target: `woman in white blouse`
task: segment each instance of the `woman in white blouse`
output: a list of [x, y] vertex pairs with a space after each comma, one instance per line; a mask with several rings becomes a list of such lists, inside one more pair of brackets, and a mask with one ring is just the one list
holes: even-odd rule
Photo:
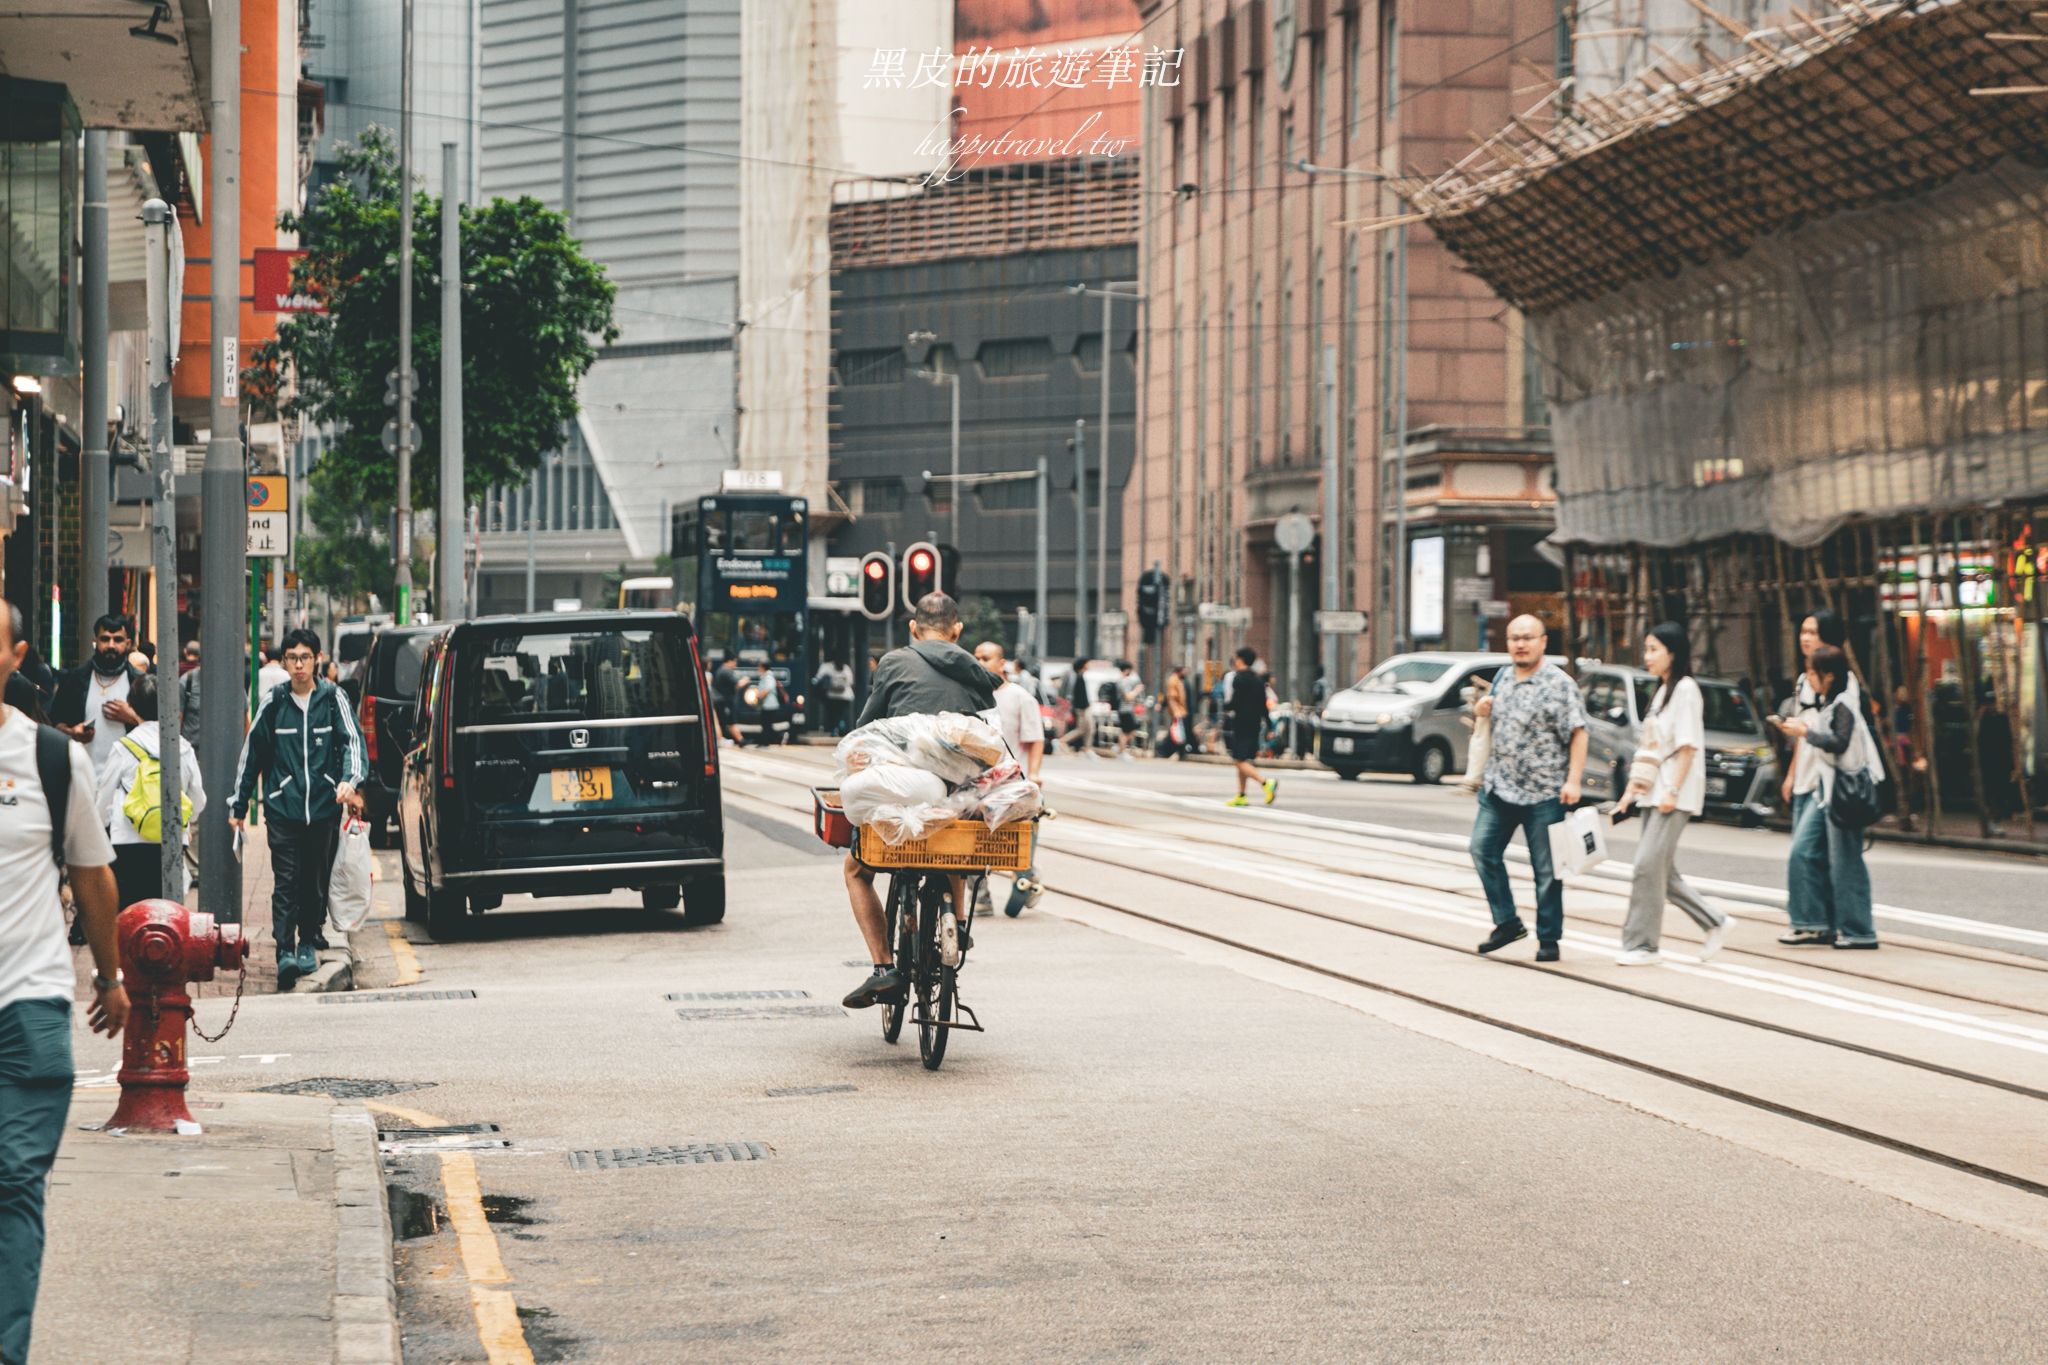
[[1690, 643], [1681, 625], [1669, 622], [1653, 627], [1644, 643], [1643, 666], [1661, 681], [1645, 721], [1634, 772], [1643, 776], [1654, 762], [1654, 777], [1634, 776], [1617, 809], [1617, 814], [1640, 802], [1649, 805], [1635, 858], [1630, 906], [1623, 928], [1620, 966], [1658, 964], [1662, 917], [1666, 901], [1677, 904], [1705, 932], [1702, 961], [1721, 949], [1729, 919], [1706, 905], [1678, 872], [1674, 860], [1687, 821], [1703, 812], [1706, 785], [1702, 757], [1705, 742], [1703, 696], [1691, 673]]

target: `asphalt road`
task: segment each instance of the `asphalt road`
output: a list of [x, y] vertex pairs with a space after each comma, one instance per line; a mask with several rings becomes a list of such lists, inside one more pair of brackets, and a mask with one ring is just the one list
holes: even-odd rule
[[[1219, 948], [1126, 932], [1056, 895], [1018, 921], [984, 922], [962, 988], [989, 1031], [956, 1038], [943, 1072], [923, 1071], [912, 1041], [885, 1046], [874, 1014], [842, 1012], [837, 997], [863, 974], [834, 854], [810, 842], [795, 806], [738, 794], [728, 799], [731, 911], [723, 927], [691, 931], [623, 896], [537, 904], [517, 897], [454, 943], [403, 927], [423, 977], [402, 994], [473, 990], [474, 997], [333, 1003], [291, 996], [249, 1000], [237, 1042], [289, 1056], [287, 1066], [216, 1071], [216, 1086], [274, 1084], [281, 1071], [403, 1084], [384, 1101], [444, 1124], [497, 1124], [471, 1155], [520, 1332], [536, 1359], [608, 1362], [788, 1359], [1272, 1359], [2019, 1358], [2037, 1350], [2038, 1304], [2048, 1300], [2048, 1252], [1878, 1192], [1854, 1167], [1780, 1155], [1382, 1018], [1368, 993], [1309, 987]], [[399, 1266], [409, 1361], [485, 1361], [468, 1290], [464, 1238], [448, 1225], [439, 1157], [415, 1151], [390, 1158], [407, 1200]], [[759, 1144], [760, 1160], [584, 1170], [572, 1152], [709, 1143]], [[364, 936], [367, 987], [388, 983], [401, 961], [375, 923]], [[1358, 801], [1354, 789], [1289, 781], [1285, 799]], [[1145, 773], [1142, 780], [1217, 787], [1223, 773]], [[1373, 785], [1358, 792], [1423, 809], [1410, 790]], [[396, 914], [395, 886], [381, 880], [379, 915]]]
[[[2048, 858], [1919, 847], [1883, 840], [1866, 852], [1875, 900], [1887, 904], [2048, 932]], [[1314, 770], [1273, 770], [1280, 781], [1279, 807], [1322, 817], [1443, 835], [1469, 835], [1474, 801], [1451, 784], [1424, 787], [1405, 777], [1367, 775], [1350, 784]], [[1685, 835], [1680, 858], [1682, 872], [1783, 890], [1790, 836], [1772, 829], [1742, 828], [1729, 821], [1693, 821]], [[1048, 762], [1049, 787], [1056, 795], [1061, 773], [1163, 793], [1224, 800], [1236, 789], [1233, 772], [1228, 766], [1148, 760], [1121, 762], [1060, 755]], [[1623, 821], [1611, 834], [1611, 856], [1622, 861], [1632, 858], [1639, 824]], [[1999, 944], [2011, 951], [2048, 957], [2048, 944]], [[1916, 930], [1944, 937], [1938, 929]]]

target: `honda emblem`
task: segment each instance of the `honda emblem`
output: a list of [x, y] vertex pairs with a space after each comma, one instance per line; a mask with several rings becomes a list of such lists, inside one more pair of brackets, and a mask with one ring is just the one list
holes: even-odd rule
[[590, 732], [583, 728], [577, 728], [570, 731], [569, 739], [572, 747], [580, 749], [588, 747], [590, 740]]

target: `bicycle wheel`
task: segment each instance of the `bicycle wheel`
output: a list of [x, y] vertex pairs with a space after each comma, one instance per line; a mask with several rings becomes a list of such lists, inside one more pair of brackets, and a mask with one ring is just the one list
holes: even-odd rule
[[920, 1052], [925, 1069], [935, 1071], [942, 1064], [950, 1033], [948, 1025], [954, 1016], [955, 972], [941, 961], [938, 940], [939, 917], [953, 913], [944, 893], [935, 887], [932, 893], [923, 896], [917, 936], [917, 967], [915, 986], [918, 1009]]
[[[918, 878], [908, 874], [899, 874], [891, 877], [889, 902], [888, 929], [895, 937], [895, 961], [899, 967], [907, 969], [914, 959], [914, 913]], [[903, 1027], [906, 1005], [884, 1001], [880, 1005], [884, 1041], [894, 1045], [899, 1039]]]

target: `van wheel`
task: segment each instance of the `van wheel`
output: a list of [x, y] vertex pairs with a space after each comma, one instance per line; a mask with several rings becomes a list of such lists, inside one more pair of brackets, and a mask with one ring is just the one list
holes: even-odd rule
[[726, 905], [726, 882], [722, 874], [700, 880], [689, 885], [685, 892], [684, 923], [691, 926], [708, 926], [723, 922]]
[[1448, 772], [1451, 757], [1447, 746], [1441, 740], [1432, 740], [1425, 743], [1418, 756], [1414, 772], [1414, 779], [1418, 784], [1432, 785], [1440, 783]]
[[437, 941], [449, 941], [459, 937], [463, 930], [467, 917], [466, 897], [460, 891], [445, 889], [430, 889], [426, 897], [426, 921], [429, 932]]
[[407, 921], [422, 922], [428, 918], [428, 905], [427, 898], [414, 889], [414, 885], [409, 865], [401, 854], [401, 877], [404, 894], [404, 914]]
[[1339, 768], [1334, 770], [1339, 780], [1347, 782], [1357, 782], [1361, 775], [1361, 770], [1354, 768]]
[[681, 902], [681, 888], [673, 885], [642, 888], [641, 894], [643, 906], [647, 911], [673, 911]]

